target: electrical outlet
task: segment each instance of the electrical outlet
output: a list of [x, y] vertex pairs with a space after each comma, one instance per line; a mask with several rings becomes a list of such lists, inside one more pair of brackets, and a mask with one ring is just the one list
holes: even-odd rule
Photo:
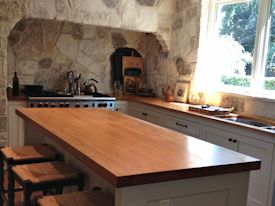
[[169, 199], [167, 200], [160, 200], [158, 206], [170, 206], [170, 200]]

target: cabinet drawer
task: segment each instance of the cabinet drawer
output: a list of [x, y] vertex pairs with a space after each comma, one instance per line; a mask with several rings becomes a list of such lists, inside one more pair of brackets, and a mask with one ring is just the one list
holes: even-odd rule
[[131, 106], [130, 109], [129, 113], [130, 115], [143, 120], [156, 124], [162, 126], [164, 125], [164, 115], [158, 112], [139, 107]]
[[126, 109], [125, 105], [116, 105], [115, 107], [115, 111], [118, 112], [127, 113], [127, 107]]
[[127, 114], [128, 110], [127, 106], [127, 102], [123, 101], [116, 101], [114, 107], [114, 111], [119, 112], [121, 112]]
[[200, 124], [188, 120], [182, 119], [181, 119], [173, 117], [167, 116], [166, 119], [166, 126], [171, 129], [178, 131], [187, 135], [189, 135], [198, 138], [200, 137]]

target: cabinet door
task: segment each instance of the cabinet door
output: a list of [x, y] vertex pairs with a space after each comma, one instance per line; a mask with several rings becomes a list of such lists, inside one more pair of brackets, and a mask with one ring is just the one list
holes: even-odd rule
[[266, 206], [268, 202], [269, 185], [271, 176], [271, 167], [273, 151], [273, 144], [260, 141], [243, 136], [238, 137], [239, 145], [238, 152], [248, 155], [261, 160], [261, 170], [252, 171], [250, 175], [249, 187], [248, 196], [248, 206]]
[[8, 107], [8, 145], [11, 146], [20, 146], [24, 145], [25, 133], [25, 128], [24, 121], [18, 116], [17, 116], [15, 112], [17, 108], [26, 107], [26, 103], [24, 102], [20, 102], [14, 101], [16, 102], [9, 102]]
[[208, 142], [218, 145], [231, 150], [237, 151], [238, 147], [238, 142], [234, 139], [235, 135], [234, 133], [229, 132], [211, 127], [205, 126], [203, 128], [202, 135], [203, 139]]
[[166, 126], [171, 129], [183, 133], [187, 135], [189, 135], [193, 137], [199, 138], [200, 136], [200, 124], [184, 119], [177, 118], [170, 116], [166, 116]]

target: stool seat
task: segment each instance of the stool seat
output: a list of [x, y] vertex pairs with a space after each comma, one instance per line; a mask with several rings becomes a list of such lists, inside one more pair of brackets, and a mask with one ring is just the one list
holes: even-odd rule
[[59, 195], [46, 196], [39, 199], [38, 201], [38, 205], [41, 206], [65, 206], [63, 205], [70, 206], [114, 206], [114, 201], [112, 197], [105, 194], [101, 191], [85, 191], [83, 192], [78, 192], [66, 193]]
[[57, 156], [57, 152], [55, 150], [48, 146], [44, 145], [40, 146], [26, 146], [8, 147], [2, 148], [1, 151], [5, 159], [11, 159], [15, 161], [22, 161], [37, 160], [42, 159], [40, 160], [47, 159], [53, 159]]
[[75, 178], [78, 178], [79, 173], [74, 169], [63, 162], [62, 162], [54, 161], [56, 162], [51, 162], [37, 163], [21, 165], [17, 165], [12, 168], [13, 173], [18, 176], [22, 182], [30, 181], [34, 184], [41, 183], [45, 183], [50, 181], [63, 180]]

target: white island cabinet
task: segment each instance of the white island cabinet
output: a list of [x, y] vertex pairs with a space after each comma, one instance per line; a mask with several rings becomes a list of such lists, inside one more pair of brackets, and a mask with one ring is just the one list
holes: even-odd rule
[[25, 101], [19, 101], [11, 100], [13, 101], [8, 101], [8, 145], [11, 146], [20, 146], [24, 145], [25, 133], [26, 133], [24, 121], [19, 117], [17, 116], [15, 112], [17, 108], [22, 108], [27, 107], [27, 102]]

